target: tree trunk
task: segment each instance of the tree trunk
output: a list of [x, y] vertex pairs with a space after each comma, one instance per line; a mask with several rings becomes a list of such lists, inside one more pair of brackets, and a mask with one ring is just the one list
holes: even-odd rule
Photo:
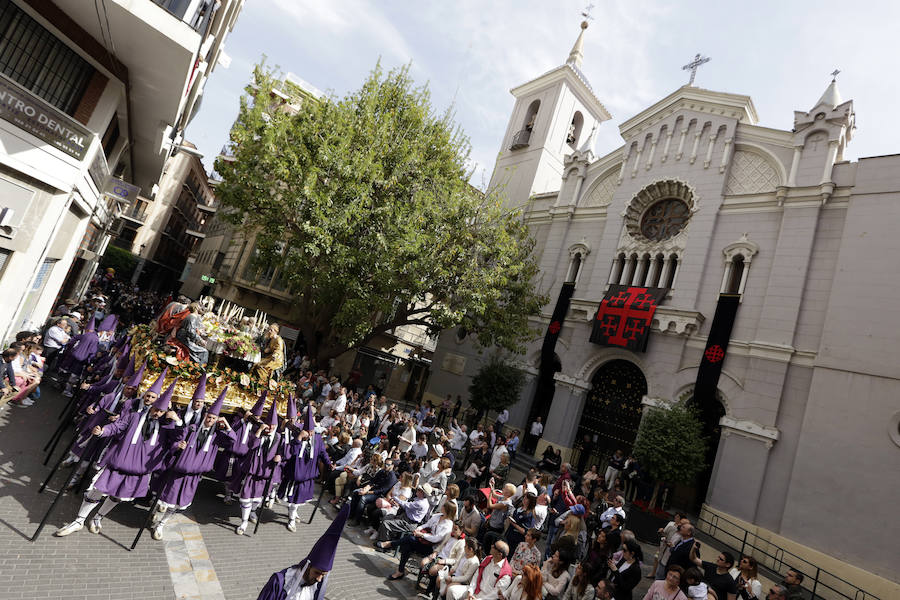
[[661, 487], [661, 481], [657, 480], [655, 483], [654, 489], [650, 500], [648, 504], [648, 510], [651, 511], [655, 509], [658, 497], [659, 491]]

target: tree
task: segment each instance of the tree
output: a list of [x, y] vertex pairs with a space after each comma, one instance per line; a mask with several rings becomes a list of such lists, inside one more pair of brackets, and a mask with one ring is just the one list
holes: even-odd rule
[[306, 100], [295, 110], [273, 110], [271, 91], [278, 84], [275, 72], [258, 66], [243, 98], [230, 138], [235, 160], [217, 160], [216, 169], [224, 181], [216, 188], [227, 220], [255, 237], [260, 268], [280, 268], [280, 282], [294, 297], [291, 320], [301, 329], [311, 354], [324, 361], [379, 334], [407, 324], [423, 325], [432, 334], [461, 324], [481, 344], [521, 352], [524, 342], [535, 335], [527, 320], [549, 299], [536, 293], [533, 283], [538, 267], [531, 253], [534, 243], [519, 213], [504, 206], [497, 194], [484, 194], [467, 184], [469, 143], [448, 112], [435, 115], [426, 87], [415, 88], [406, 67], [385, 73], [377, 66], [359, 90], [339, 99]]
[[703, 426], [694, 409], [680, 404], [676, 404], [666, 409], [652, 409], [642, 420], [633, 449], [633, 453], [640, 463], [656, 480], [655, 486], [649, 505], [650, 510], [655, 507], [658, 493], [663, 482], [678, 483], [691, 483], [695, 476], [705, 467], [705, 456], [708, 440], [703, 434]]
[[491, 410], [499, 411], [518, 402], [524, 382], [524, 375], [522, 371], [506, 362], [495, 353], [479, 369], [473, 378], [469, 388], [470, 398], [470, 404], [475, 408], [486, 413]]

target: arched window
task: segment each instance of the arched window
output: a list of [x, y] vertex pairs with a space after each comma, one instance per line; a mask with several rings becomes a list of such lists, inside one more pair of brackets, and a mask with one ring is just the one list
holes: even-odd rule
[[730, 270], [726, 286], [725, 285], [724, 293], [729, 294], [738, 294], [742, 293], [742, 286], [741, 286], [745, 264], [743, 255], [737, 254], [732, 259]]
[[568, 272], [566, 282], [577, 283], [580, 273], [583, 261], [581, 252], [576, 252], [571, 258]]
[[573, 147], [577, 147], [577, 143], [580, 137], [584, 122], [584, 118], [580, 112], [576, 111], [573, 117], [568, 130], [566, 140], [569, 145]]
[[740, 239], [724, 248], [725, 267], [720, 292], [724, 294], [744, 294], [752, 259], [759, 250], [758, 245], [750, 241], [746, 232]]
[[614, 259], [608, 283], [613, 284], [618, 284], [623, 274], [626, 260], [624, 253], [621, 253]]
[[530, 132], [534, 129], [538, 112], [540, 107], [540, 100], [534, 100], [529, 106], [526, 112], [522, 128]]

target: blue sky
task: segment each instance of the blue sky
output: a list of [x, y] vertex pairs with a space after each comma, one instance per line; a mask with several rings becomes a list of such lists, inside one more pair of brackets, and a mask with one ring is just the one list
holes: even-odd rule
[[[601, 157], [621, 144], [618, 125], [688, 81], [682, 68], [698, 51], [713, 59], [698, 71], [696, 86], [752, 96], [761, 125], [790, 130], [795, 110], [808, 110], [828, 84], [832, 69], [841, 69], [838, 81], [843, 98], [854, 100], [858, 128], [844, 158], [900, 153], [900, 127], [894, 110], [900, 98], [900, 42], [896, 27], [900, 20], [900, 2], [785, 1], [719, 2], [594, 0], [593, 19], [586, 33], [583, 68], [595, 91], [614, 117], [599, 128], [594, 152]], [[184, 136], [204, 152], [209, 167], [226, 139], [252, 66], [265, 54], [269, 63], [298, 75], [315, 86], [341, 96], [358, 87], [379, 59], [388, 68], [411, 62], [415, 81], [429, 84], [434, 105], [441, 110], [453, 104], [457, 120], [472, 140], [476, 186], [488, 180], [514, 101], [508, 90], [564, 62], [579, 31], [580, 13], [588, 2], [563, 1], [461, 1], [248, 0], [225, 46], [232, 62], [228, 70], [218, 66], [206, 85], [202, 107]]]

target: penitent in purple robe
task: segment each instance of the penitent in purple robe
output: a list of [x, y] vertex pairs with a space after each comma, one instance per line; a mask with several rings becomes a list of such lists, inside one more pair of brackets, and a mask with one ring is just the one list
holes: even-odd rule
[[330, 465], [330, 461], [320, 435], [316, 433], [302, 442], [295, 437], [290, 442], [286, 452], [287, 456], [283, 471], [283, 480], [279, 495], [287, 502], [293, 504], [301, 504], [310, 500], [313, 496], [314, 481], [318, 474], [318, 463], [321, 459]]
[[60, 369], [76, 375], [81, 375], [83, 369], [88, 360], [96, 353], [99, 347], [99, 339], [97, 333], [93, 331], [87, 331], [77, 336], [73, 337], [67, 345], [65, 354], [60, 363]]
[[237, 475], [232, 482], [230, 490], [243, 499], [261, 499], [265, 492], [266, 485], [270, 478], [274, 476], [278, 466], [274, 461], [275, 456], [282, 454], [281, 434], [277, 432], [272, 436], [265, 436], [259, 439], [251, 432], [248, 452], [241, 460]]
[[92, 435], [92, 431], [95, 426], [103, 426], [109, 423], [110, 417], [120, 414], [127, 399], [122, 394], [122, 389], [105, 394], [98, 402], [88, 405], [96, 410], [93, 414], [86, 414], [84, 419], [78, 428], [77, 439], [70, 451], [80, 458], [89, 461], [96, 457], [100, 448], [105, 447], [109, 440]]
[[[288, 589], [295, 578], [301, 577], [308, 563], [308, 559], [305, 559], [299, 563], [288, 568], [272, 574], [264, 587], [256, 600], [286, 600]], [[306, 597], [310, 600], [323, 600], [324, 598], [327, 585], [327, 574], [320, 583], [310, 586], [310, 591]]]
[[94, 488], [104, 494], [125, 500], [147, 496], [152, 472], [161, 467], [167, 451], [171, 447], [173, 436], [179, 435], [172, 422], [159, 421], [156, 435], [145, 439], [143, 429], [146, 419], [149, 419], [149, 409], [138, 412], [130, 412], [121, 416], [115, 423], [105, 425], [100, 437], [113, 438], [102, 460], [103, 468], [93, 484]]
[[160, 491], [160, 501], [183, 510], [191, 504], [203, 474], [212, 470], [219, 448], [227, 449], [234, 443], [234, 432], [229, 430], [219, 430], [214, 426], [208, 429], [206, 440], [201, 444], [201, 434], [204, 430], [203, 426], [191, 425], [183, 429], [186, 446], [183, 450], [175, 449], [169, 470], [163, 478]]
[[232, 483], [236, 477], [240, 478], [239, 467], [241, 461], [248, 451], [249, 443], [255, 435], [252, 430], [254, 423], [243, 419], [239, 415], [235, 417], [230, 425], [235, 435], [235, 440], [230, 449], [219, 451], [213, 470], [213, 477], [219, 481], [228, 484]]

